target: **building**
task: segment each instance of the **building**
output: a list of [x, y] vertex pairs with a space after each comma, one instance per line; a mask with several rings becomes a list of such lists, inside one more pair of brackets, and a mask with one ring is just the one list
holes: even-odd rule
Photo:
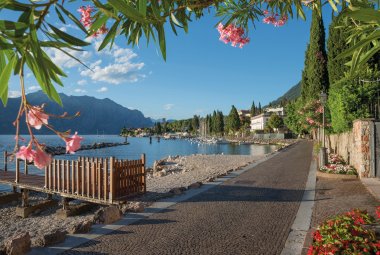
[[267, 113], [275, 113], [280, 116], [285, 116], [285, 114], [284, 107], [279, 107], [275, 108], [267, 108], [263, 110]]
[[247, 119], [251, 118], [250, 110], [239, 110], [238, 113], [239, 117], [241, 121], [247, 118], [249, 118]]
[[251, 117], [251, 121], [250, 125], [251, 127], [251, 131], [260, 130], [264, 130], [265, 126], [267, 122], [270, 117], [271, 114], [269, 113], [262, 113], [264, 114], [257, 115], [253, 117]]
[[261, 114], [256, 116], [251, 117], [251, 124], [250, 122], [251, 131], [260, 130], [264, 130], [265, 127], [268, 120], [272, 114], [276, 114], [283, 118], [285, 115], [284, 109], [283, 107], [280, 107], [276, 108], [268, 108], [264, 109], [264, 113]]

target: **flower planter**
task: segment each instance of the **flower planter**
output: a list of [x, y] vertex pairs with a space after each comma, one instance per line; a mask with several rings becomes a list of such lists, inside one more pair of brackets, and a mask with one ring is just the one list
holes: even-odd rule
[[319, 170], [317, 172], [317, 177], [320, 177], [334, 179], [358, 179], [358, 176], [356, 175], [340, 174], [326, 173]]

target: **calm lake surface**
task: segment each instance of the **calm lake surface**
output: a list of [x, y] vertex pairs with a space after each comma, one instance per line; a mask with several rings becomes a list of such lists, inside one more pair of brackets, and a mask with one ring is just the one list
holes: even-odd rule
[[[147, 165], [152, 166], [154, 161], [172, 155], [211, 154], [247, 155], [263, 155], [274, 151], [278, 147], [275, 145], [245, 145], [223, 144], [200, 144], [181, 139], [173, 140], [168, 140], [160, 139], [159, 143], [157, 138], [153, 138], [151, 145], [148, 138], [144, 138], [128, 137], [128, 145], [91, 150], [79, 151], [73, 155], [67, 155], [55, 156], [59, 158], [74, 160], [79, 156], [100, 157], [109, 157], [113, 156], [122, 159], [139, 159], [142, 153], [146, 154]], [[104, 142], [124, 142], [125, 138], [115, 135], [106, 135], [102, 136], [94, 135], [84, 135], [82, 144], [90, 144]], [[14, 147], [14, 135], [0, 135], [0, 168], [3, 169], [3, 150], [12, 151]], [[65, 146], [64, 142], [54, 135], [46, 135], [42, 136], [37, 136], [40, 142], [44, 143], [50, 146]], [[39, 174], [43, 174], [42, 170], [29, 166], [29, 173]], [[9, 169], [15, 169], [11, 162], [8, 166]], [[0, 191], [9, 188], [0, 185]], [[28, 140], [27, 136], [23, 137]]]

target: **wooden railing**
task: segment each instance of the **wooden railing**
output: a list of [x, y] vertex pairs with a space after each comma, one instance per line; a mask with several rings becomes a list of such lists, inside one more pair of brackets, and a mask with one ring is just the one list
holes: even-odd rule
[[145, 154], [143, 154], [139, 160], [118, 160], [112, 157], [108, 159], [106, 158], [96, 158], [80, 157], [77, 161], [69, 160], [53, 159], [50, 165], [45, 168], [45, 189], [62, 194], [71, 195], [75, 197], [82, 197], [95, 202], [109, 203], [126, 198], [133, 195], [146, 192]]

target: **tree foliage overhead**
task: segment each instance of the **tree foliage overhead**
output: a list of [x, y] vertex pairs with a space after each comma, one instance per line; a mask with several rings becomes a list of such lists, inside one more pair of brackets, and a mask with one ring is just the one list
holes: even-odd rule
[[[303, 2], [299, 0], [275, 0], [271, 1], [231, 0], [222, 1], [196, 0], [151, 1], [147, 0], [110, 0], [106, 1], [92, 0], [87, 2], [95, 7], [92, 17], [93, 21], [90, 27], [84, 27], [74, 13], [67, 8], [76, 0], [66, 1], [53, 0], [29, 1], [0, 0], [0, 13], [2, 13], [0, 21], [0, 98], [6, 105], [8, 94], [8, 82], [12, 73], [23, 74], [25, 64], [30, 69], [44, 92], [54, 101], [61, 103], [60, 99], [55, 87], [57, 85], [64, 86], [60, 78], [67, 76], [58, 66], [54, 64], [46, 52], [50, 48], [55, 48], [74, 58], [68, 50], [81, 50], [89, 44], [83, 39], [96, 33], [103, 26], [108, 26], [108, 32], [99, 48], [101, 50], [108, 46], [112, 47], [116, 37], [124, 36], [128, 44], [133, 46], [139, 44], [143, 37], [148, 44], [153, 41], [158, 44], [164, 59], [166, 58], [166, 28], [170, 28], [175, 35], [181, 30], [187, 33], [189, 29], [189, 23], [213, 12], [225, 26], [233, 24], [244, 29], [248, 33], [249, 23], [254, 23], [264, 18], [264, 9], [283, 17], [297, 17], [305, 18]], [[354, 0], [341, 14], [357, 21], [354, 26], [350, 27], [350, 49], [343, 54], [353, 57], [350, 69], [355, 70], [380, 50], [379, 42], [380, 36], [380, 16], [378, 10], [368, 6], [368, 0]], [[57, 16], [62, 23], [69, 23], [79, 28], [80, 33], [71, 34], [61, 30], [48, 18]], [[305, 1], [314, 11], [315, 15], [320, 14], [321, 6], [320, 1]], [[337, 5], [341, 2], [337, 0], [328, 2], [334, 10], [338, 11]]]

